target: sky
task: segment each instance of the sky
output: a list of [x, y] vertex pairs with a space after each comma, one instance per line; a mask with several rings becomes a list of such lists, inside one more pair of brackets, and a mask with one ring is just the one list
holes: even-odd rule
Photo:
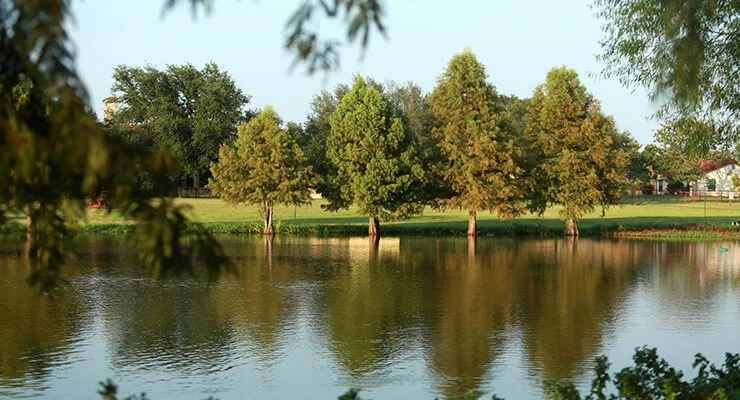
[[[285, 121], [304, 122], [308, 114], [310, 101], [322, 89], [331, 90], [339, 83], [351, 83], [353, 74], [369, 76], [379, 81], [415, 82], [430, 93], [451, 57], [469, 46], [486, 68], [490, 81], [500, 93], [529, 98], [537, 85], [543, 83], [549, 68], [565, 65], [577, 71], [583, 84], [601, 103], [603, 112], [614, 117], [620, 130], [627, 130], [643, 145], [651, 143], [658, 123], [652, 116], [657, 109], [642, 88], [625, 88], [615, 79], [607, 79], [598, 75], [604, 67], [594, 58], [600, 51], [601, 24], [590, 7], [591, 0], [385, 0], [387, 38], [373, 34], [369, 47], [362, 53], [357, 45], [342, 46], [340, 70], [310, 75], [300, 65], [291, 69], [293, 56], [284, 49], [285, 22], [303, 0], [214, 0], [211, 13], [194, 15], [187, 2], [163, 14], [164, 0], [131, 0], [125, 1], [79, 0], [72, 3], [73, 22], [70, 29], [77, 58], [77, 67], [88, 88], [96, 112], [102, 116], [102, 99], [111, 95], [113, 68], [118, 65], [164, 67], [169, 64], [192, 64], [199, 68], [211, 60], [232, 76], [238, 87], [252, 98], [248, 108], [261, 108], [271, 104]], [[328, 38], [345, 39], [345, 33], [337, 22], [321, 20], [320, 32]]]

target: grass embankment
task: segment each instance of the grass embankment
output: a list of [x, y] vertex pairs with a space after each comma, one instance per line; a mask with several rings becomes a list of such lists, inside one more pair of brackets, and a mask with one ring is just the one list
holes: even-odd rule
[[[740, 238], [740, 229], [730, 226], [731, 221], [740, 219], [740, 203], [731, 209], [727, 201], [675, 201], [667, 202], [664, 196], [633, 201], [629, 198], [624, 205], [606, 210], [606, 216], [602, 218], [600, 209], [578, 221], [581, 235], [605, 235], [621, 237], [674, 237], [680, 239], [709, 239], [733, 236]], [[357, 214], [355, 209], [336, 212], [326, 212], [320, 207], [323, 203], [319, 200], [306, 207], [276, 207], [275, 214], [277, 232], [285, 234], [367, 234], [367, 218]], [[262, 229], [260, 212], [257, 207], [230, 206], [218, 199], [177, 199], [175, 203], [190, 206], [188, 213], [192, 220], [214, 233], [235, 234], [261, 233]], [[448, 210], [443, 212], [427, 209], [423, 215], [404, 220], [380, 223], [382, 232], [387, 235], [462, 235], [467, 229], [467, 211]], [[558, 218], [559, 207], [553, 207], [540, 216], [528, 214], [515, 219], [501, 220], [489, 213], [478, 213], [478, 227], [481, 235], [561, 235], [565, 224]], [[105, 210], [88, 210], [86, 218], [80, 226], [82, 231], [112, 234], [127, 234], [135, 227], [116, 213], [110, 213]], [[22, 216], [11, 216], [10, 222], [0, 229], [14, 231], [25, 230]]]

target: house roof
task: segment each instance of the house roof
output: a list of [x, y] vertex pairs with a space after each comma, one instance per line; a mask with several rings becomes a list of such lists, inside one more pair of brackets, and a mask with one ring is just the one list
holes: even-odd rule
[[703, 175], [706, 175], [724, 168], [728, 166], [737, 166], [738, 164], [731, 162], [732, 163], [728, 163], [716, 168], [706, 171], [703, 172]]
[[737, 165], [737, 162], [733, 159], [726, 159], [719, 162], [712, 160], [703, 160], [699, 162], [699, 167], [704, 174], [711, 172], [724, 167], [728, 165]]

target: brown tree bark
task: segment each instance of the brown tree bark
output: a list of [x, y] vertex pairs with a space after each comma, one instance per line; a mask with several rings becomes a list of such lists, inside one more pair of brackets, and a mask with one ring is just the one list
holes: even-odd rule
[[369, 217], [369, 222], [368, 235], [371, 236], [379, 236], [380, 234], [380, 223], [378, 219], [372, 216]]
[[33, 245], [33, 222], [34, 224], [31, 207], [27, 205], [25, 208], [27, 225], [27, 236], [25, 245], [25, 249], [24, 253], [27, 267], [30, 269], [32, 263], [30, 262], [31, 258], [31, 253]]
[[579, 233], [577, 225], [577, 221], [573, 218], [570, 218], [566, 220], [565, 236], [579, 236]]
[[380, 239], [378, 235], [372, 235], [368, 237], [369, 241], [369, 261], [371, 267], [377, 265], [379, 246], [379, 239]]
[[472, 263], [475, 259], [476, 248], [477, 236], [468, 236], [468, 253], [469, 261]]
[[569, 251], [573, 254], [577, 253], [578, 237], [576, 236], [568, 236], [565, 238], [565, 242], [569, 247]]
[[33, 231], [33, 220], [31, 207], [27, 205], [25, 208], [27, 225], [27, 242], [31, 243]]
[[[27, 260], [37, 260], [39, 255], [38, 240], [40, 240], [38, 223], [43, 218], [44, 208], [44, 203], [36, 203], [34, 204], [29, 204], [25, 206], [24, 211], [26, 212], [27, 230], [26, 247], [25, 251]], [[33, 254], [35, 248], [36, 254]]]
[[273, 258], [272, 253], [273, 247], [274, 235], [263, 235], [264, 252], [270, 277], [272, 273], [272, 260]]
[[273, 235], [275, 234], [273, 224], [273, 206], [270, 202], [266, 208], [266, 210], [264, 222], [264, 235]]
[[476, 211], [469, 211], [469, 219], [467, 232], [467, 236], [477, 236], [477, 221], [476, 217], [477, 215]]

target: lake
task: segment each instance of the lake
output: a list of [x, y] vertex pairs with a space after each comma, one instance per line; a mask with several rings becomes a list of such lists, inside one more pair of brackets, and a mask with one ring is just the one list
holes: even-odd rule
[[191, 277], [159, 281], [150, 279], [124, 238], [88, 236], [79, 239], [78, 256], [66, 270], [65, 281], [54, 299], [40, 294], [25, 282], [28, 272], [19, 244], [6, 240], [0, 244], [0, 398], [97, 399], [98, 382], [112, 377], [124, 396], [146, 392], [148, 399], [194, 399], [297, 398], [334, 399], [350, 388], [362, 388], [361, 397], [379, 400], [402, 398], [428, 399], [453, 397], [474, 389], [512, 399], [540, 399], [543, 381], [549, 377], [568, 379], [583, 388], [589, 386], [595, 357], [607, 354], [615, 371], [629, 365], [636, 346], [658, 347], [659, 354], [692, 377], [693, 354], [700, 352], [719, 365], [727, 352], [740, 353], [740, 242], [676, 242], [592, 239], [532, 239], [480, 238], [472, 244], [465, 238], [381, 238], [377, 245], [364, 238], [323, 238], [277, 237], [271, 243], [260, 238], [222, 237], [222, 243], [236, 265], [236, 275], [223, 276], [216, 282], [208, 281], [204, 270]]

